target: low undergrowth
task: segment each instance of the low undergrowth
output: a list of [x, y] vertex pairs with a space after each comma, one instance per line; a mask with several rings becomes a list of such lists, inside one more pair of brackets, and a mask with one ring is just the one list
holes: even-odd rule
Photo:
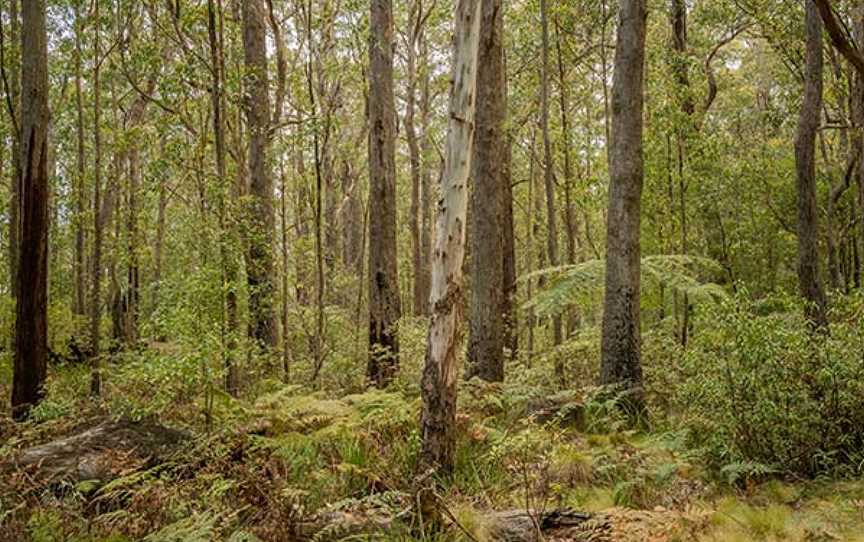
[[[219, 391], [219, 361], [181, 344], [159, 344], [115, 357], [108, 366], [105, 398], [97, 403], [87, 398], [88, 369], [75, 365], [52, 367], [47, 399], [26, 425], [0, 418], [0, 464], [14, 457], [19, 450], [68, 433], [88, 420], [104, 416], [150, 419], [187, 431], [195, 437], [166, 462], [146, 468], [131, 464], [110, 483], [44, 487], [12, 470], [0, 484], [0, 526], [3, 540], [98, 542], [241, 541], [295, 540], [313, 515], [327, 513], [387, 519], [386, 534], [350, 540], [423, 541], [489, 540], [489, 510], [570, 508], [597, 514], [617, 526], [616, 540], [796, 541], [864, 539], [864, 485], [859, 480], [862, 416], [861, 353], [842, 346], [862, 339], [860, 303], [833, 314], [831, 335], [816, 338], [802, 331], [795, 308], [781, 303], [764, 314], [758, 306], [731, 299], [717, 310], [696, 313], [697, 331], [685, 352], [665, 334], [648, 333], [645, 342], [646, 386], [653, 417], [635, 430], [621, 414], [615, 391], [575, 384], [560, 392], [548, 377], [557, 357], [565, 354], [573, 375], [590, 372], [592, 332], [588, 329], [560, 348], [513, 362], [507, 383], [489, 384], [476, 380], [461, 383], [456, 470], [439, 498], [455, 525], [444, 532], [430, 532], [417, 506], [420, 400], [414, 384], [422, 358], [422, 321], [405, 329], [404, 375], [389, 391], [365, 390], [341, 369], [353, 358], [333, 356], [317, 386], [295, 376], [248, 380], [239, 399]], [[325, 529], [318, 540], [340, 539]]]

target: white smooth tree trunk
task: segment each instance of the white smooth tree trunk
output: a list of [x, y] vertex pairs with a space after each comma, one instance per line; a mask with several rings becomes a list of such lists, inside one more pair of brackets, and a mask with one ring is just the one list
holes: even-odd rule
[[440, 467], [445, 472], [452, 470], [455, 444], [454, 431], [456, 407], [457, 355], [462, 333], [462, 320], [463, 270], [468, 199], [468, 186], [474, 138], [474, 123], [478, 46], [481, 0], [460, 0], [457, 5], [448, 125], [444, 167], [437, 213], [435, 237], [432, 260], [430, 304], [432, 309], [432, 318], [428, 334], [426, 357], [421, 389], [423, 400], [422, 422], [423, 460], [427, 465]]

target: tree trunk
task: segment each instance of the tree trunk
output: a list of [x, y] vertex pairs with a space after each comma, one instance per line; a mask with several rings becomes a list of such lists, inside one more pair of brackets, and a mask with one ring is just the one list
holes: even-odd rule
[[421, 206], [422, 176], [421, 152], [415, 122], [417, 79], [417, 46], [422, 37], [423, 12], [421, 2], [415, 0], [411, 2], [407, 36], [408, 48], [406, 55], [406, 105], [404, 121], [406, 137], [408, 143], [411, 184], [411, 200], [409, 218], [412, 248], [413, 288], [413, 315], [418, 316], [428, 315], [429, 278], [427, 274], [428, 268], [424, 267], [424, 261], [421, 234], [423, 219]]
[[[451, 89], [444, 170], [438, 207], [432, 268], [431, 295], [432, 317], [428, 333], [426, 357], [421, 387], [423, 401], [421, 427], [422, 433], [422, 460], [426, 465], [440, 468], [445, 474], [453, 471], [455, 447], [456, 386], [458, 369], [457, 362], [462, 330], [463, 269], [468, 198], [468, 187], [474, 139], [474, 107], [480, 26], [481, 0], [459, 0], [456, 10]], [[491, 4], [498, 0], [485, 0]]]
[[504, 127], [506, 116], [503, 67], [503, 6], [500, 0], [482, 0], [477, 73], [476, 124], [473, 163], [474, 186], [471, 195], [472, 224], [470, 329], [465, 378], [469, 379], [475, 376], [487, 381], [504, 381], [504, 324], [502, 310], [505, 292], [503, 276], [504, 249], [503, 244], [504, 233], [502, 223], [505, 174], [506, 142]]
[[226, 392], [235, 397], [239, 394], [239, 371], [234, 359], [235, 337], [238, 323], [236, 290], [237, 267], [234, 261], [234, 236], [231, 217], [227, 216], [232, 197], [236, 191], [228, 179], [226, 161], [225, 138], [225, 102], [223, 90], [224, 66], [223, 50], [222, 9], [221, 0], [207, 0], [208, 22], [208, 38], [212, 71], [211, 94], [211, 104], [213, 111], [214, 151], [220, 198], [219, 206], [220, 232], [220, 251], [224, 297], [222, 339], [224, 375], [224, 385]]
[[806, 5], [806, 59], [804, 96], [799, 117], [798, 130], [795, 141], [798, 205], [798, 279], [800, 293], [807, 303], [806, 314], [811, 323], [818, 328], [827, 328], [826, 306], [827, 302], [819, 274], [818, 233], [818, 223], [816, 194], [815, 141], [821, 118], [823, 61], [821, 21], [815, 4], [808, 1]]
[[578, 243], [578, 233], [573, 210], [572, 191], [573, 183], [572, 146], [569, 111], [568, 87], [567, 83], [561, 44], [562, 40], [556, 19], [556, 45], [559, 91], [559, 102], [561, 121], [561, 129], [563, 144], [563, 158], [564, 192], [565, 197], [564, 218], [567, 237], [567, 264], [576, 264], [576, 251]]
[[369, 110], [370, 128], [368, 150], [370, 190], [370, 208], [376, 208], [369, 216], [369, 354], [366, 378], [377, 387], [386, 387], [398, 370], [399, 343], [397, 326], [401, 313], [397, 263], [396, 214], [395, 119], [393, 84], [393, 52], [392, 37], [393, 31], [392, 0], [371, 0], [369, 55]]
[[100, 396], [102, 387], [100, 351], [101, 297], [103, 233], [101, 164], [102, 156], [101, 123], [101, 88], [100, 79], [101, 57], [100, 36], [101, 32], [100, 9], [100, 0], [94, 0], [94, 48], [93, 71], [94, 129], [94, 187], [93, 210], [94, 234], [92, 264], [92, 277], [90, 307], [90, 353], [92, 366], [90, 392], [92, 396], [96, 397]]
[[20, 101], [21, 83], [20, 79], [22, 58], [18, 0], [11, 0], [9, 7], [10, 30], [9, 39], [11, 46], [10, 62], [8, 80], [8, 98], [12, 105], [12, 118], [10, 123], [13, 127], [12, 142], [12, 175], [9, 206], [9, 263], [10, 291], [13, 299], [17, 297], [18, 261], [20, 255], [21, 219], [22, 170], [21, 145], [22, 141], [21, 124], [21, 106]]
[[[558, 244], [557, 211], [555, 200], [554, 160], [549, 129], [549, 76], [550, 72], [549, 53], [549, 38], [547, 4], [546, 0], [540, 0], [542, 45], [541, 80], [541, 127], [544, 149], [544, 180], [546, 195], [547, 219], [547, 245], [549, 264], [553, 268], [559, 264], [558, 257]], [[560, 345], [563, 339], [562, 334], [562, 319], [557, 315], [552, 318], [554, 346]], [[555, 355], [555, 370], [558, 381], [563, 384], [565, 378], [564, 371], [563, 358]]]
[[[684, 115], [683, 120], [676, 128], [676, 142], [679, 207], [679, 220], [681, 228], [680, 251], [682, 255], [688, 254], [688, 237], [686, 203], [687, 183], [685, 177], [685, 155], [687, 134], [690, 130], [689, 123], [695, 110], [690, 90], [690, 85], [687, 55], [688, 38], [687, 29], [687, 8], [685, 0], [673, 0], [671, 18], [673, 34], [672, 46], [676, 54], [672, 67], [677, 83], [681, 110]], [[689, 296], [685, 290], [682, 297], [683, 315], [681, 321], [679, 340], [683, 347], [687, 347], [690, 323], [690, 309]]]
[[80, 7], [76, 2], [75, 13], [75, 93], [77, 121], [76, 126], [77, 145], [76, 150], [75, 209], [75, 245], [74, 262], [75, 296], [74, 313], [82, 322], [86, 316], [85, 248], [86, 240], [85, 216], [86, 208], [85, 180], [86, 174], [85, 141], [85, 131], [83, 105], [82, 76], [82, 35], [84, 27], [80, 12]]
[[273, 200], [273, 184], [268, 157], [270, 138], [270, 101], [269, 97], [266, 40], [267, 10], [264, 0], [246, 0], [242, 5], [243, 42], [246, 79], [246, 93], [244, 103], [250, 136], [249, 149], [250, 194], [251, 202], [248, 216], [249, 238], [247, 273], [251, 334], [258, 347], [264, 350], [274, 350], [278, 345], [278, 325], [276, 320], [273, 236], [275, 231], [275, 222]]
[[159, 296], [162, 287], [163, 271], [163, 263], [164, 245], [166, 228], [168, 197], [166, 183], [165, 179], [160, 179], [158, 193], [157, 212], [156, 235], [154, 246], [154, 280], [153, 293], [152, 310], [157, 310], [160, 301]]
[[310, 197], [308, 183], [306, 176], [305, 159], [302, 146], [302, 138], [297, 137], [301, 141], [292, 143], [292, 148], [294, 152], [295, 176], [296, 181], [295, 194], [295, 207], [294, 211], [295, 219], [295, 237], [297, 245], [305, 249], [298, 252], [295, 258], [295, 289], [297, 301], [302, 306], [308, 306], [309, 302], [308, 286], [310, 274], [308, 259], [301, 253], [308, 253], [309, 241], [309, 224], [312, 219], [309, 215]]
[[602, 330], [600, 382], [604, 384], [619, 384], [630, 391], [629, 405], [636, 410], [644, 409], [642, 386], [640, 318], [640, 239], [641, 199], [644, 173], [643, 156], [643, 85], [647, 12], [644, 0], [622, 0], [620, 6], [611, 109], [612, 121], [609, 154], [610, 181], [607, 220], [607, 248], [604, 307]]
[[[516, 308], [517, 278], [512, 181], [512, 157], [513, 133], [508, 131], [505, 135], [505, 145], [502, 176], [502, 209], [503, 265], [503, 286], [502, 307], [501, 311], [504, 325], [504, 346], [510, 352], [504, 357], [513, 360], [517, 359], [518, 353], [518, 322]], [[506, 55], [500, 75], [502, 79], [501, 84], [504, 97], [504, 111], [507, 111], [508, 92], [507, 88], [506, 61]]]
[[126, 302], [124, 317], [124, 341], [127, 346], [134, 346], [138, 340], [138, 328], [140, 300], [140, 273], [138, 256], [140, 237], [138, 219], [138, 200], [141, 182], [140, 148], [133, 144], [129, 150], [128, 159], [128, 176], [127, 223], [127, 280], [125, 296]]
[[47, 362], [47, 303], [49, 204], [48, 156], [48, 132], [49, 126], [47, 48], [45, 4], [43, 0], [29, 0], [23, 4], [23, 29], [21, 43], [22, 86], [21, 119], [21, 155], [20, 160], [22, 172], [20, 250], [19, 254], [18, 283], [23, 294], [17, 299], [13, 387], [11, 403], [13, 418], [20, 420], [26, 418], [31, 410], [43, 397]]
[[342, 185], [343, 200], [340, 221], [342, 225], [342, 235], [343, 265], [348, 272], [355, 276], [359, 276], [362, 263], [363, 216], [359, 180], [353, 171], [350, 163], [346, 160], [343, 164]]
[[420, 205], [421, 225], [420, 229], [421, 261], [420, 275], [425, 282], [424, 288], [425, 294], [424, 304], [425, 308], [423, 315], [429, 315], [431, 311], [429, 304], [429, 296], [431, 276], [430, 271], [432, 252], [433, 219], [432, 212], [432, 206], [436, 196], [436, 189], [432, 183], [432, 171], [437, 168], [440, 173], [440, 167], [434, 167], [440, 162], [434, 155], [433, 143], [430, 122], [431, 97], [430, 92], [431, 80], [427, 34], [423, 32], [420, 37], [421, 80], [420, 99], [420, 119], [422, 133], [421, 156], [421, 184]]

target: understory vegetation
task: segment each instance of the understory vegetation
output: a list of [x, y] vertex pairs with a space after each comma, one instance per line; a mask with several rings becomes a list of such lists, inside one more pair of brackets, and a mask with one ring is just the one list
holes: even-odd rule
[[[115, 357], [107, 371], [105, 399], [95, 404], [87, 398], [88, 368], [68, 363], [52, 367], [47, 396], [24, 426], [4, 423], [2, 456], [8, 461], [20, 449], [68, 432], [84, 420], [108, 416], [158, 420], [197, 436], [153, 468], [116, 457], [117, 478], [104, 485], [86, 481], [42, 486], [24, 472], [9, 473], [0, 495], [3, 528], [8, 540], [61, 541], [241, 541], [293, 539], [314, 514], [337, 511], [387, 522], [388, 532], [354, 537], [350, 540], [485, 540], [489, 511], [504, 509], [550, 510], [561, 507], [610, 515], [616, 521], [611, 540], [859, 540], [864, 524], [864, 485], [862, 481], [862, 354], [844, 346], [864, 342], [864, 332], [859, 325], [864, 299], [853, 298], [832, 313], [832, 334], [813, 341], [803, 325], [801, 304], [786, 296], [752, 301], [744, 292], [715, 304], [703, 304], [695, 311], [693, 343], [684, 352], [661, 326], [645, 335], [643, 361], [651, 415], [636, 428], [617, 406], [619, 392], [612, 388], [573, 385], [563, 392], [548, 378], [556, 357], [564, 356], [570, 374], [591, 373], [597, 342], [588, 330], [554, 350], [522, 359], [506, 383], [486, 383], [476, 379], [460, 384], [456, 465], [448, 492], [436, 496], [447, 508], [453, 527], [442, 534], [425, 525], [417, 506], [420, 402], [416, 386], [423, 352], [422, 320], [407, 320], [403, 326], [404, 370], [390, 389], [364, 391], [362, 365], [334, 354], [316, 387], [256, 376], [255, 360], [245, 367], [244, 394], [236, 399], [219, 390], [219, 356], [193, 343], [156, 344]], [[341, 540], [338, 521], [315, 540]], [[291, 382], [304, 382], [294, 371]]]

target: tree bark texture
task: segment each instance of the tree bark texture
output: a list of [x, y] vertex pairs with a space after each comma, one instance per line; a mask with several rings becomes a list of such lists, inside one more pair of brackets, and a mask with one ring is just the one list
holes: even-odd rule
[[643, 150], [643, 87], [647, 12], [645, 0], [621, 0], [620, 8], [611, 105], [611, 136], [609, 152], [610, 181], [607, 220], [607, 247], [604, 310], [602, 325], [601, 360], [600, 380], [602, 384], [618, 384], [631, 391], [632, 406], [641, 410], [643, 403], [642, 392], [640, 300], [640, 237], [641, 201], [644, 173]]
[[[468, 199], [468, 182], [471, 171], [472, 149], [474, 142], [474, 112], [481, 11], [481, 0], [459, 0], [456, 10], [448, 126], [441, 191], [437, 212], [432, 268], [431, 297], [432, 317], [428, 333], [425, 363], [421, 386], [423, 402], [421, 423], [422, 439], [422, 460], [426, 465], [440, 468], [444, 473], [451, 472], [454, 464], [458, 360], [462, 323], [463, 270]], [[486, 0], [497, 4], [499, 0]]]
[[370, 14], [369, 59], [369, 117], [370, 127], [368, 147], [370, 193], [369, 198], [369, 354], [367, 368], [367, 379], [377, 387], [386, 387], [398, 370], [399, 343], [397, 326], [401, 315], [401, 309], [397, 265], [395, 136], [396, 128], [393, 81], [393, 23], [392, 0], [372, 0]]
[[22, 74], [21, 125], [21, 155], [20, 160], [22, 173], [21, 218], [18, 276], [19, 293], [16, 309], [15, 351], [12, 398], [11, 402], [13, 418], [26, 419], [31, 408], [42, 399], [47, 365], [47, 300], [49, 216], [48, 139], [49, 124], [46, 16], [44, 0], [29, 0], [23, 4], [21, 44]]
[[276, 287], [274, 274], [275, 260], [273, 242], [275, 227], [273, 196], [273, 183], [268, 157], [270, 138], [270, 102], [268, 88], [268, 76], [266, 42], [267, 10], [264, 0], [246, 0], [242, 5], [243, 41], [246, 78], [246, 93], [244, 103], [249, 133], [249, 166], [251, 203], [248, 216], [248, 249], [247, 278], [249, 289], [249, 302], [251, 335], [261, 349], [273, 350], [278, 346], [278, 328], [275, 303]]
[[821, 118], [823, 75], [822, 26], [816, 6], [813, 2], [807, 0], [805, 25], [806, 31], [806, 59], [804, 89], [804, 96], [799, 116], [795, 147], [797, 187], [798, 233], [798, 263], [797, 268], [800, 293], [807, 303], [806, 314], [813, 325], [822, 328], [827, 326], [826, 306], [827, 302], [819, 274], [818, 233], [818, 213], [816, 195], [815, 141]]
[[475, 376], [487, 381], [504, 381], [504, 321], [502, 312], [505, 290], [503, 271], [504, 254], [503, 205], [505, 175], [506, 143], [504, 124], [506, 117], [503, 68], [503, 7], [500, 0], [482, 0], [479, 45], [477, 64], [476, 102], [473, 163], [474, 185], [471, 195], [472, 226], [471, 277], [470, 329], [465, 377], [469, 379]]

